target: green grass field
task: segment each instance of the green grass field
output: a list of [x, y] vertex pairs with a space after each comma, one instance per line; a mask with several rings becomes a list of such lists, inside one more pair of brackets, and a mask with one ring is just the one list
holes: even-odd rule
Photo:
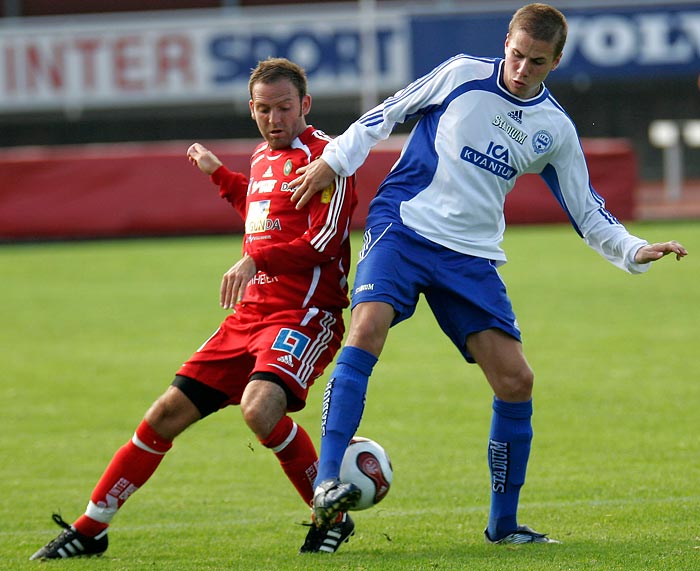
[[[225, 314], [218, 306], [219, 277], [238, 257], [241, 242], [235, 237], [89, 242], [0, 246], [0, 344], [2, 352], [0, 463], [0, 569], [183, 570], [491, 570], [496, 571], [687, 570], [700, 568], [700, 367], [698, 358], [700, 259], [700, 222], [630, 225], [630, 230], [652, 241], [679, 239], [691, 252], [685, 260], [664, 259], [643, 276], [626, 275], [586, 248], [568, 226], [510, 227], [505, 245], [511, 261], [501, 269], [523, 329], [526, 353], [535, 371], [535, 436], [527, 483], [521, 497], [520, 521], [562, 540], [564, 544], [504, 548], [484, 545], [482, 533], [488, 514], [486, 447], [492, 395], [478, 368], [466, 365], [435, 325], [423, 301], [415, 317], [394, 329], [372, 380], [360, 434], [378, 439], [390, 453], [395, 471], [393, 488], [381, 506], [356, 514], [357, 534], [334, 556], [297, 556], [309, 516], [271, 454], [256, 442], [232, 407], [184, 433], [151, 481], [125, 505], [111, 527], [111, 547], [103, 558], [39, 563], [26, 559], [59, 531], [49, 517], [57, 509], [70, 521], [83, 511], [93, 485], [114, 451], [129, 438], [145, 409], [167, 387], [177, 367], [216, 327]], [[313, 389], [308, 408], [295, 416], [317, 441], [324, 376]]]

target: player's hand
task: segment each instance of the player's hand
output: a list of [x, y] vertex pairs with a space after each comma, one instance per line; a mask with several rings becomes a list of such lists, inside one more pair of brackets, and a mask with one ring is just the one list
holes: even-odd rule
[[194, 143], [187, 149], [187, 156], [190, 162], [198, 167], [205, 174], [210, 175], [214, 173], [222, 164], [220, 160], [210, 151], [205, 147], [198, 143]]
[[296, 172], [299, 176], [291, 182], [289, 186], [294, 189], [290, 199], [297, 204], [295, 207], [298, 210], [302, 209], [316, 193], [329, 187], [334, 181], [336, 174], [330, 166], [323, 159], [319, 158], [309, 164], [299, 168]]
[[688, 254], [687, 250], [680, 244], [676, 241], [668, 241], [670, 242], [656, 243], [647, 245], [640, 248], [635, 255], [635, 262], [641, 264], [655, 261], [669, 254], [675, 254], [677, 261]]
[[225, 309], [231, 309], [242, 299], [248, 282], [257, 272], [255, 261], [247, 254], [241, 259], [225, 273], [222, 279], [220, 294], [220, 304]]

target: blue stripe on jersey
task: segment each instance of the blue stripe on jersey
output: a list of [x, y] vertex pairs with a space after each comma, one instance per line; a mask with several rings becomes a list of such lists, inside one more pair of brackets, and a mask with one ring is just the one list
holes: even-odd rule
[[540, 175], [547, 185], [555, 198], [565, 212], [570, 222], [577, 233], [583, 238], [583, 235], [567, 206], [563, 197], [563, 195], [556, 170], [551, 164], [547, 164], [540, 174]]
[[[612, 214], [603, 207], [601, 207], [598, 212], [600, 213], [603, 218], [604, 218], [612, 225], [620, 224], [619, 220]], [[597, 195], [591, 186], [590, 190], [593, 194]]]
[[427, 83], [432, 81], [434, 77], [438, 75], [450, 64], [461, 59], [477, 59], [461, 54], [451, 58], [431, 71], [430, 73], [418, 79], [396, 95], [387, 99], [386, 107], [390, 107], [397, 104], [408, 96], [419, 90]]
[[369, 112], [364, 115], [359, 119], [359, 123], [360, 123], [366, 126], [373, 126], [382, 122], [383, 120], [383, 107], [378, 110], [373, 112]]
[[[435, 146], [436, 134], [442, 116], [452, 102], [458, 97], [469, 91], [477, 89], [494, 93], [498, 93], [494, 77], [499, 67], [494, 66], [494, 73], [490, 77], [466, 82], [458, 86], [438, 105], [430, 105], [418, 110], [407, 118], [422, 115], [406, 145], [399, 161], [386, 177], [378, 189], [375, 200], [389, 207], [400, 208], [400, 204], [411, 199], [429, 186], [433, 179], [438, 165], [438, 156]], [[391, 197], [385, 201], [386, 197], [381, 195], [388, 185], [391, 189]], [[391, 219], [400, 220], [400, 213], [393, 210]]]
[[[454, 62], [464, 59], [494, 64], [499, 60], [492, 58], [481, 58], [470, 56], [463, 54], [459, 54], [447, 60], [435, 68], [428, 74], [419, 78], [402, 90], [393, 96], [387, 98], [379, 109], [369, 111], [362, 116], [357, 122], [367, 127], [371, 127], [380, 124], [383, 120], [384, 110], [389, 109], [398, 104], [404, 99], [422, 88], [427, 83], [431, 82], [435, 76], [439, 75], [445, 68]], [[405, 117], [402, 122], [409, 120], [430, 110], [434, 109], [433, 105], [421, 109]], [[452, 94], [452, 99], [458, 95], [468, 90], [466, 89], [459, 91], [455, 90]], [[494, 72], [498, 71], [500, 65], [494, 65]], [[489, 87], [488, 91], [497, 92], [495, 89]]]
[[[404, 99], [422, 88], [427, 83], [432, 81], [434, 77], [438, 75], [448, 66], [454, 62], [462, 59], [466, 59], [487, 62], [493, 62], [494, 60], [490, 58], [478, 58], [462, 54], [459, 54], [447, 60], [435, 68], [428, 74], [419, 78], [398, 93], [386, 99], [381, 109], [373, 113], [369, 112], [362, 116], [358, 122], [366, 126], [373, 126], [381, 123], [383, 116], [383, 109], [389, 109], [399, 103]], [[425, 112], [425, 108], [405, 118], [404, 121], [416, 116]]]
[[[605, 208], [605, 202], [602, 196], [595, 191], [589, 181], [588, 187], [591, 195], [600, 206], [599, 212], [603, 218], [607, 220], [611, 224], [619, 224], [619, 220]], [[553, 105], [571, 122], [575, 130], [575, 124], [571, 118], [551, 94], [548, 94], [547, 100]], [[572, 224], [580, 234], [579, 230], [572, 220]], [[583, 154], [583, 149], [579, 140], [579, 146], [581, 146], [581, 151]], [[557, 199], [560, 203], [563, 206], [562, 200]], [[567, 215], [571, 221], [571, 218], [567, 210]]]
[[[565, 212], [576, 232], [582, 237], [584, 236], [571, 214], [564, 200], [556, 170], [550, 163], [543, 170], [540, 175], [547, 185], [555, 198]], [[600, 205], [598, 212], [610, 225], [616, 225], [620, 223], [615, 216], [605, 209], [604, 204], [604, 200], [593, 188], [589, 182], [589, 190], [591, 194]]]
[[565, 110], [552, 95], [548, 91], [547, 96], [547, 98], [550, 102], [555, 107], [561, 112], [573, 123], [573, 122], [566, 111]]
[[589, 190], [594, 199], [596, 200], [601, 207], [604, 207], [604, 200], [601, 195], [598, 194], [593, 188], [590, 184], [590, 181], [589, 183]]
[[371, 226], [375, 217], [385, 221], [391, 221], [402, 222], [400, 210], [403, 203], [411, 200], [431, 183], [437, 168], [438, 158], [434, 145], [434, 138], [430, 134], [435, 132], [440, 117], [433, 113], [423, 117], [415, 127], [409, 141], [405, 147], [401, 159], [389, 173], [379, 187], [370, 207], [366, 223], [367, 228]]
[[367, 121], [363, 122], [363, 125], [367, 127], [372, 127], [376, 125], [380, 124], [384, 121], [383, 116], [379, 117], [373, 121], [369, 122]]
[[[615, 216], [605, 209], [605, 202], [602, 196], [598, 194], [592, 186], [589, 179], [588, 186], [589, 192], [594, 199], [600, 206], [599, 213], [611, 224], [619, 224], [619, 222]], [[560, 111], [572, 125], [576, 130], [576, 127], [572, 119], [564, 109], [551, 94], [548, 94], [547, 100]], [[584, 154], [581, 142], [579, 139], [579, 144], [582, 154]], [[574, 226], [576, 228], [575, 223]]]
[[466, 55], [460, 54], [445, 61], [427, 74], [417, 79], [406, 87], [393, 96], [387, 99], [388, 106], [395, 104], [421, 88], [427, 83], [432, 81], [434, 77], [440, 74], [444, 69], [455, 61], [460, 59], [469, 58]]

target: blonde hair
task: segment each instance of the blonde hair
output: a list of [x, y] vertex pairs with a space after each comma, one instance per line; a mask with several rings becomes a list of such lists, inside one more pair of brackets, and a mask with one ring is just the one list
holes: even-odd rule
[[568, 28], [565, 16], [558, 10], [546, 4], [540, 3], [533, 3], [525, 6], [516, 11], [510, 22], [508, 31], [511, 36], [517, 28], [522, 30], [535, 40], [553, 43], [554, 47], [554, 58], [558, 57], [563, 50], [566, 40]]

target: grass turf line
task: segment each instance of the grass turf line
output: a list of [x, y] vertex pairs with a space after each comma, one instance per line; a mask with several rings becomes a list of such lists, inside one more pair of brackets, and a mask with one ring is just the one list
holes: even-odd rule
[[[513, 227], [507, 232], [505, 245], [510, 261], [501, 269], [523, 331], [525, 350], [536, 374], [533, 452], [520, 510], [521, 521], [564, 541], [564, 545], [498, 549], [482, 544], [488, 508], [486, 450], [491, 394], [477, 367], [465, 365], [434, 323], [423, 301], [413, 319], [394, 329], [371, 382], [366, 412], [359, 433], [378, 439], [390, 453], [395, 469], [395, 486], [380, 507], [356, 514], [357, 534], [334, 556], [319, 558], [295, 555], [306, 529], [297, 524], [309, 517], [269, 452], [256, 443], [235, 408], [223, 411], [183, 434], [153, 479], [126, 504], [114, 523], [109, 551], [103, 559], [56, 562], [64, 569], [466, 569], [573, 570], [582, 569], [689, 569], [700, 564], [697, 483], [700, 479], [696, 411], [700, 398], [696, 352], [700, 241], [699, 223], [629, 225], [632, 231], [655, 242], [675, 237], [691, 251], [681, 263], [665, 258], [643, 276], [628, 276], [596, 256], [567, 226]], [[114, 451], [129, 437], [145, 409], [166, 387], [178, 365], [213, 331], [225, 314], [218, 306], [219, 277], [239, 258], [240, 241], [237, 237], [43, 244], [0, 247], [3, 383], [0, 479], [4, 492], [0, 508], [0, 569], [36, 569], [27, 557], [57, 533], [48, 516], [58, 508], [69, 521], [84, 509], [90, 490]], [[325, 376], [313, 387], [308, 408], [295, 416], [318, 442], [318, 420]]]

